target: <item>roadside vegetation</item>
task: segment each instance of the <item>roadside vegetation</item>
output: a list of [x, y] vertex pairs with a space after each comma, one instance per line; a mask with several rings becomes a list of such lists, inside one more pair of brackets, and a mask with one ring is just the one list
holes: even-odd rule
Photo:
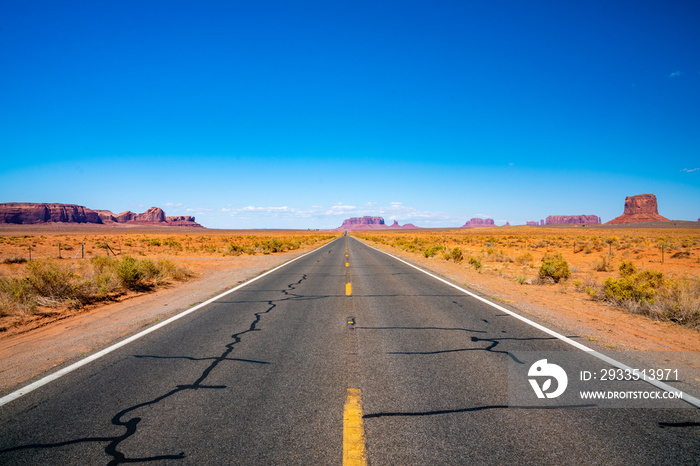
[[236, 256], [277, 254], [327, 242], [337, 237], [342, 233], [309, 231], [291, 232], [242, 232], [233, 236], [229, 232], [217, 231], [194, 234], [135, 232], [105, 234], [95, 230], [82, 233], [10, 234], [0, 235], [0, 316], [24, 316], [48, 314], [62, 310], [80, 308], [87, 305], [115, 299], [128, 292], [146, 292], [169, 283], [186, 280], [194, 275], [183, 263], [199, 263], [213, 259], [235, 260]]
[[55, 259], [41, 259], [27, 262], [24, 271], [20, 275], [0, 278], [0, 316], [9, 315], [27, 315], [36, 313], [39, 308], [78, 308], [95, 302], [113, 299], [129, 291], [146, 291], [173, 281], [185, 280], [191, 277], [191, 272], [167, 259], [154, 261], [149, 259], [136, 259], [130, 256], [125, 256], [120, 258], [96, 257], [77, 264], [63, 263]]
[[633, 313], [645, 315], [655, 319], [669, 321], [700, 330], [700, 237], [697, 230], [665, 229], [625, 229], [575, 228], [561, 229], [520, 227], [455, 230], [356, 232], [352, 234], [371, 243], [385, 245], [433, 260], [450, 261], [476, 273], [497, 275], [522, 285], [545, 286], [557, 286], [562, 293], [571, 292], [586, 293], [590, 298]]

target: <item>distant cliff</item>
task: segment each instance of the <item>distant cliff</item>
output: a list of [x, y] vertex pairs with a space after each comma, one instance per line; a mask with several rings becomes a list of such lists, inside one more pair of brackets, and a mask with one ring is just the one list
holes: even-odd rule
[[545, 221], [545, 225], [572, 224], [586, 224], [590, 225], [601, 224], [601, 220], [598, 216], [594, 215], [553, 215], [547, 217]]
[[364, 216], [366, 217], [355, 217], [344, 220], [342, 225], [334, 230], [339, 231], [375, 230], [382, 229], [414, 229], [421, 228], [411, 224], [406, 224], [402, 226], [396, 221], [391, 225], [386, 225], [384, 219], [380, 217]]
[[489, 218], [484, 219], [482, 218], [472, 218], [464, 224], [461, 228], [465, 228], [486, 227], [492, 227], [496, 226], [494, 220]]
[[105, 225], [116, 224], [173, 226], [202, 227], [192, 216], [166, 217], [162, 209], [155, 207], [150, 208], [146, 212], [138, 214], [128, 211], [116, 215], [107, 210], [94, 210], [78, 205], [51, 203], [0, 203], [0, 223], [19, 224], [64, 223], [91, 224], [101, 224]]

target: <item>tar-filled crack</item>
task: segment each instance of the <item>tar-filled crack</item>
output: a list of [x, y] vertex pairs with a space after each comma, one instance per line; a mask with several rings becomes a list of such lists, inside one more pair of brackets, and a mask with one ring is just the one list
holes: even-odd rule
[[[491, 344], [485, 347], [481, 346], [475, 347], [430, 351], [398, 352], [389, 352], [386, 354], [403, 355], [429, 355], [451, 353], [473, 351], [485, 351], [491, 353], [497, 353], [506, 355], [519, 364], [525, 364], [516, 357], [510, 351], [495, 349], [502, 341], [523, 341], [546, 340], [554, 340], [557, 338], [551, 337], [536, 337], [520, 338], [512, 337], [490, 338], [480, 338], [472, 335], [470, 339], [472, 343], [486, 342]], [[400, 327], [356, 327], [360, 330], [427, 330], [456, 331], [474, 333], [489, 333], [484, 330], [480, 330], [464, 328], [434, 327]]]
[[129, 457], [118, 449], [120, 444], [138, 433], [138, 425], [143, 419], [139, 417], [127, 418], [127, 415], [141, 408], [155, 405], [181, 392], [188, 390], [220, 390], [228, 387], [224, 385], [206, 385], [205, 381], [219, 364], [225, 361], [237, 361], [261, 364], [270, 364], [263, 361], [240, 359], [229, 357], [245, 334], [262, 330], [258, 328], [263, 315], [268, 314], [277, 307], [276, 303], [300, 297], [292, 292], [297, 286], [307, 279], [307, 275], [303, 274], [301, 279], [288, 285], [280, 292], [286, 297], [276, 300], [270, 300], [266, 302], [268, 306], [264, 311], [254, 313], [254, 319], [246, 330], [231, 335], [232, 341], [227, 344], [220, 355], [203, 358], [150, 356], [146, 355], [134, 355], [138, 358], [171, 359], [175, 358], [195, 361], [212, 360], [196, 380], [187, 384], [177, 385], [171, 390], [153, 399], [124, 409], [115, 414], [110, 421], [113, 425], [125, 429], [121, 435], [109, 437], [88, 437], [43, 444], [37, 443], [17, 446], [0, 450], [0, 454], [33, 449], [48, 449], [83, 443], [108, 443], [104, 449], [105, 453], [113, 458], [106, 464], [111, 466], [126, 463], [134, 463], [164, 460], [176, 460], [186, 458], [185, 451], [174, 454], [143, 457]]

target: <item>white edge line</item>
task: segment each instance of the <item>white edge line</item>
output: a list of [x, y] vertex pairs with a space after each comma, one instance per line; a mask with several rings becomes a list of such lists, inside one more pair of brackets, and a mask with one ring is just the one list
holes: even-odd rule
[[[517, 318], [525, 323], [561, 340], [566, 343], [591, 355], [613, 366], [626, 371], [633, 371], [634, 369], [603, 354], [537, 323], [475, 294], [461, 287], [408, 262], [385, 251], [381, 250], [363, 242], [367, 246], [385, 254], [407, 265], [428, 275], [433, 278], [458, 290], [513, 317]], [[682, 393], [682, 400], [696, 407], [700, 408], [700, 399], [697, 398], [669, 385], [654, 379], [643, 378], [644, 381], [658, 388], [667, 392], [678, 393]]]
[[120, 348], [134, 341], [206, 306], [229, 294], [234, 292], [312, 253], [333, 242], [331, 241], [320, 246], [302, 255], [288, 261], [262, 274], [252, 278], [239, 285], [224, 292], [176, 315], [171, 317], [164, 321], [127, 338], [57, 371], [5, 396], [0, 399], [0, 407], [47, 384]]

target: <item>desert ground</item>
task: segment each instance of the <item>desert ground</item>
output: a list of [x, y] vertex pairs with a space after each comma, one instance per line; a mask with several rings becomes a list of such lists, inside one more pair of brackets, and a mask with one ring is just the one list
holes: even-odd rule
[[[509, 227], [438, 230], [368, 231], [352, 233], [372, 245], [436, 272], [498, 301], [562, 326], [612, 349], [698, 351], [700, 347], [698, 320], [700, 316], [700, 231], [693, 222], [684, 222], [683, 228], [666, 225], [652, 225], [648, 227], [591, 226]], [[669, 303], [684, 310], [685, 314], [675, 314], [657, 306], [654, 313], [635, 302], [620, 302], [606, 297], [606, 279], [616, 283], [621, 279], [619, 267], [623, 263], [633, 263], [640, 276], [647, 272], [661, 272], [668, 289], [683, 289], [678, 302]], [[557, 282], [539, 276], [544, 259], [558, 254], [567, 262], [570, 276]], [[660, 288], [654, 297], [659, 304], [663, 293]]]
[[32, 309], [11, 307], [5, 298], [0, 323], [0, 393], [39, 374], [191, 307], [339, 236], [339, 232], [252, 230], [225, 231], [194, 229], [150, 227], [103, 227], [53, 224], [37, 226], [0, 226], [0, 281], [26, 278], [30, 251], [33, 263], [50, 263], [62, 270], [74, 271], [73, 281], [79, 280], [89, 264], [109, 260], [117, 264], [126, 257], [157, 263], [167, 261], [186, 274], [176, 279], [169, 277], [136, 290], [116, 288], [98, 299], [79, 305], [69, 300], [42, 301]]
[[[640, 270], [660, 271], [666, 279], [697, 284], [700, 276], [700, 228], [662, 226], [641, 228], [597, 226], [511, 227], [464, 229], [359, 231], [350, 233], [359, 239], [470, 288], [491, 299], [544, 322], [548, 322], [607, 350], [700, 351], [698, 326], [659, 316], [644, 315], [633, 308], [592, 295], [602, 293], [605, 280], [619, 277], [619, 264], [629, 260]], [[8, 389], [45, 371], [203, 301], [232, 286], [338, 237], [342, 232], [322, 231], [242, 231], [169, 228], [70, 226], [45, 225], [39, 226], [3, 226], [0, 230], [0, 280], [26, 278], [30, 252], [32, 262], [57, 264], [79, 277], [87, 264], [109, 260], [117, 262], [128, 256], [139, 261], [166, 262], [185, 273], [178, 279], [167, 277], [140, 289], [115, 289], [85, 304], [69, 300], [42, 301], [30, 309], [5, 309], [0, 317], [0, 359], [5, 361], [0, 369], [0, 392]], [[544, 256], [558, 253], [569, 264], [570, 276], [557, 282], [541, 279], [539, 272]], [[697, 310], [698, 299], [688, 304]]]

